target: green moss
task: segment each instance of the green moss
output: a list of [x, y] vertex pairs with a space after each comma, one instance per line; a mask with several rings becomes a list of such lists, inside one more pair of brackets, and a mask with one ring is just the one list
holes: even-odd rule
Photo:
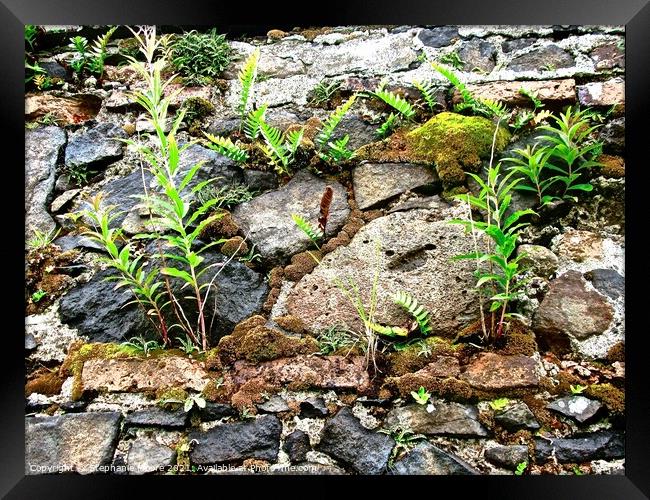
[[398, 376], [417, 371], [423, 368], [432, 361], [432, 356], [437, 355], [452, 356], [456, 353], [458, 346], [453, 345], [447, 340], [440, 337], [428, 337], [412, 344], [398, 351], [391, 352], [387, 357], [391, 375]]
[[601, 401], [613, 415], [625, 415], [625, 395], [623, 391], [608, 383], [603, 384], [595, 384], [590, 386], [586, 389], [585, 394]]
[[223, 379], [210, 379], [201, 393], [201, 396], [206, 400], [212, 402], [222, 402], [227, 401], [229, 394], [229, 389], [223, 385]]
[[208, 100], [202, 97], [197, 96], [188, 97], [182, 104], [181, 109], [185, 110], [185, 115], [184, 120], [188, 125], [190, 134], [196, 134], [200, 133], [202, 123], [203, 119], [212, 114], [215, 109], [214, 105]]
[[[188, 392], [182, 388], [177, 387], [163, 389], [156, 392], [157, 405], [164, 409], [171, 410], [175, 410], [183, 406], [183, 403], [188, 396]], [[172, 402], [168, 400], [173, 400], [179, 402]]]

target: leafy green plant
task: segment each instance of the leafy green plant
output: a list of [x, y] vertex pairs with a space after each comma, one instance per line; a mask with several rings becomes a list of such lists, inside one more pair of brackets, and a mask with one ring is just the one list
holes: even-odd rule
[[174, 404], [183, 405], [183, 409], [185, 413], [190, 412], [194, 407], [201, 408], [206, 408], [206, 400], [198, 394], [191, 394], [184, 400], [174, 399], [172, 398], [166, 399], [161, 402], [164, 405]]
[[314, 88], [312, 92], [312, 97], [309, 104], [316, 105], [320, 105], [328, 102], [336, 92], [341, 87], [342, 83], [341, 81], [335, 81], [328, 83], [324, 80], [317, 84]]
[[581, 476], [584, 475], [584, 474], [577, 465], [575, 466], [574, 466], [572, 470], [573, 474], [577, 476]]
[[49, 246], [58, 236], [61, 231], [61, 228], [57, 229], [53, 229], [47, 232], [41, 231], [35, 227], [32, 231], [32, 237], [27, 241], [27, 245], [29, 249], [34, 250], [41, 250]]
[[538, 148], [537, 143], [533, 146], [528, 145], [525, 149], [517, 149], [512, 152], [518, 156], [516, 157], [503, 158], [503, 161], [511, 162], [513, 165], [510, 170], [521, 174], [526, 183], [520, 183], [514, 187], [518, 190], [534, 192], [540, 205], [548, 204], [558, 197], [548, 194], [558, 180], [555, 176], [545, 178], [544, 174], [548, 165], [548, 161], [553, 152], [552, 148], [544, 147]]
[[493, 410], [498, 411], [504, 409], [509, 403], [510, 402], [508, 398], [499, 398], [489, 402], [489, 405]]
[[389, 463], [390, 464], [403, 453], [407, 452], [412, 449], [416, 442], [427, 438], [421, 434], [416, 434], [411, 430], [398, 425], [387, 429], [381, 429], [377, 432], [388, 435], [395, 441], [395, 446], [392, 451]]
[[369, 94], [379, 99], [394, 109], [407, 119], [413, 118], [416, 112], [410, 103], [396, 93], [385, 90], [386, 81], [384, 80], [379, 85], [379, 87]]
[[423, 386], [420, 386], [417, 392], [415, 391], [411, 391], [410, 395], [414, 398], [415, 402], [421, 405], [425, 405], [429, 402], [431, 395]]
[[422, 335], [428, 335], [432, 330], [429, 321], [429, 313], [423, 306], [419, 305], [416, 299], [406, 292], [400, 291], [393, 296], [393, 301], [407, 311], [415, 320]]
[[519, 476], [523, 475], [525, 471], [528, 466], [528, 463], [529, 462], [525, 461], [518, 464], [514, 473], [515, 475]]
[[257, 109], [248, 113], [246, 117], [243, 122], [243, 129], [246, 137], [252, 140], [256, 139], [260, 134], [261, 122], [263, 122], [265, 117], [265, 113], [268, 106], [264, 104]]
[[69, 179], [75, 186], [80, 187], [85, 186], [88, 182], [89, 178], [92, 173], [86, 165], [78, 165], [66, 165], [62, 170], [63, 174], [67, 176]]
[[217, 34], [216, 28], [206, 33], [200, 33], [194, 30], [179, 36], [175, 38], [171, 45], [172, 57], [171, 62], [184, 78], [186, 84], [205, 84], [217, 76], [227, 67], [231, 60], [231, 49], [224, 35]]
[[279, 174], [288, 174], [290, 166], [294, 160], [296, 152], [301, 143], [304, 131], [303, 127], [296, 131], [292, 131], [285, 135], [282, 131], [277, 128], [272, 126], [261, 120], [259, 123], [259, 130], [265, 144], [259, 146]]
[[347, 144], [347, 139], [343, 138], [344, 142], [335, 143], [331, 142], [334, 132], [344, 116], [350, 110], [356, 99], [356, 94], [353, 94], [347, 101], [336, 108], [325, 121], [321, 130], [317, 135], [315, 140], [320, 158], [326, 161], [338, 162], [342, 159], [348, 159], [352, 157], [352, 152], [343, 151], [341, 148]]
[[248, 57], [238, 75], [238, 77], [241, 87], [240, 102], [238, 106], [238, 110], [243, 120], [246, 115], [248, 106], [252, 93], [253, 86], [257, 77], [257, 70], [260, 54], [260, 49], [256, 48], [250, 56]]
[[572, 394], [574, 395], [581, 394], [589, 387], [587, 386], [583, 386], [579, 384], [575, 385], [570, 385], [570, 389]]
[[24, 26], [24, 39], [27, 47], [28, 45], [30, 50], [34, 50], [34, 46], [38, 32], [38, 28], [34, 25], [28, 24]]
[[205, 132], [203, 133], [208, 140], [207, 146], [221, 154], [239, 163], [245, 163], [249, 158], [248, 152], [235, 144], [234, 144], [230, 138], [226, 138], [219, 136], [215, 136], [209, 133]]
[[162, 348], [157, 341], [153, 340], [147, 340], [142, 337], [134, 337], [125, 342], [121, 343], [122, 346], [128, 347], [138, 352], [142, 352], [146, 358], [151, 352]]
[[352, 348], [357, 344], [357, 341], [351, 333], [343, 327], [337, 326], [332, 326], [321, 331], [318, 336], [317, 339], [321, 354], [326, 355], [347, 347]]
[[92, 74], [96, 75], [100, 78], [103, 76], [105, 60], [107, 56], [107, 45], [118, 26], [114, 26], [108, 29], [106, 33], [98, 36], [90, 46], [87, 39], [82, 36], [77, 36], [70, 38], [68, 48], [75, 53], [69, 63], [74, 72], [81, 77], [84, 71], [87, 70]]
[[217, 187], [212, 184], [208, 184], [198, 191], [196, 193], [197, 200], [202, 204], [214, 199], [218, 200], [213, 208], [225, 208], [229, 210], [235, 206], [253, 199], [258, 191], [253, 191], [245, 184], [235, 182], [231, 184]]
[[33, 61], [31, 64], [26, 56], [24, 65], [25, 69], [25, 84], [26, 84], [32, 81], [39, 75], [44, 75], [47, 71], [39, 65], [38, 61]]
[[319, 244], [324, 236], [323, 232], [319, 228], [308, 222], [305, 218], [298, 214], [292, 212], [291, 217], [298, 228], [309, 238], [316, 248], [316, 249], [320, 250]]
[[44, 291], [40, 289], [31, 294], [31, 302], [35, 304], [39, 302], [46, 296], [47, 296], [47, 292]]
[[379, 138], [383, 138], [389, 135], [396, 127], [398, 123], [398, 115], [394, 114], [395, 113], [391, 113], [387, 118], [377, 130], [376, 133]]
[[180, 345], [183, 352], [189, 355], [193, 354], [195, 352], [200, 352], [200, 349], [186, 333], [185, 338], [179, 337], [178, 336], [177, 340]]
[[256, 253], [255, 249], [256, 245], [254, 243], [246, 255], [240, 257], [239, 260], [240, 262], [249, 263], [259, 262], [261, 259], [261, 254], [257, 253]]
[[451, 66], [458, 70], [462, 69], [465, 63], [460, 57], [459, 53], [455, 51], [444, 55], [440, 58], [440, 62]]
[[434, 94], [435, 89], [434, 84], [432, 81], [421, 82], [417, 80], [413, 80], [413, 85], [421, 92], [424, 99], [429, 108], [433, 112], [439, 105]]
[[44, 74], [40, 73], [35, 75], [34, 74], [33, 82], [37, 89], [42, 90], [46, 90], [52, 87], [53, 83], [52, 79], [48, 76]]

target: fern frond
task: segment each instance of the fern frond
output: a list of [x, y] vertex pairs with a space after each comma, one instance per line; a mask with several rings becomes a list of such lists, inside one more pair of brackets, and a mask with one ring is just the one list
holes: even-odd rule
[[321, 148], [329, 143], [331, 138], [333, 135], [336, 128], [342, 119], [354, 103], [356, 99], [356, 94], [353, 94], [347, 101], [335, 109], [325, 122], [322, 129], [316, 137], [316, 144]]
[[415, 114], [415, 109], [404, 99], [398, 95], [392, 92], [381, 89], [378, 89], [371, 94], [382, 100], [385, 103], [392, 107], [407, 118], [412, 118]]
[[324, 234], [320, 229], [316, 227], [311, 224], [303, 217], [298, 214], [292, 213], [291, 215], [292, 219], [299, 229], [303, 231], [316, 247], [316, 248], [320, 249], [318, 242], [323, 238]]
[[246, 112], [251, 94], [252, 88], [257, 76], [257, 68], [260, 55], [260, 50], [258, 46], [248, 58], [244, 64], [238, 75], [238, 79], [242, 86], [239, 106], [238, 107], [238, 111], [242, 117], [246, 114]]
[[405, 337], [408, 335], [408, 331], [406, 328], [398, 327], [393, 327], [381, 325], [377, 323], [365, 320], [364, 322], [367, 327], [376, 332], [380, 334], [392, 337]]
[[483, 114], [488, 117], [503, 117], [509, 113], [507, 106], [500, 102], [489, 99], [478, 99], [477, 101], [478, 105], [474, 107], [475, 111], [479, 113]]
[[418, 324], [420, 331], [423, 335], [428, 335], [432, 330], [432, 329], [429, 323], [429, 313], [423, 306], [419, 305], [416, 299], [406, 292], [402, 291], [398, 291], [393, 297], [394, 302], [407, 311], [415, 319]]
[[92, 53], [97, 57], [101, 57], [105, 56], [106, 52], [106, 48], [110, 39], [116, 30], [118, 26], [113, 26], [104, 34], [99, 36], [93, 43]]
[[349, 135], [347, 134], [341, 138], [331, 142], [328, 144], [329, 148], [327, 155], [324, 155], [326, 160], [331, 159], [337, 162], [344, 160], [349, 160], [353, 158], [356, 153], [347, 149], [347, 144], [349, 141]]
[[458, 91], [461, 95], [463, 102], [467, 107], [471, 107], [476, 106], [477, 102], [465, 85], [452, 70], [444, 66], [432, 62], [430, 66], [448, 80]]
[[433, 112], [438, 104], [433, 94], [434, 90], [433, 82], [429, 81], [424, 83], [417, 80], [414, 80], [412, 83], [422, 94], [425, 101], [429, 107]]
[[522, 87], [522, 88], [519, 89], [519, 93], [524, 96], [529, 98], [532, 102], [535, 110], [544, 106], [543, 104], [536, 94]]
[[209, 141], [208, 147], [229, 158], [239, 163], [245, 163], [249, 157], [247, 152], [234, 144], [231, 139], [217, 136], [204, 132], [204, 134]]
[[256, 139], [259, 135], [260, 131], [260, 122], [264, 120], [264, 116], [268, 106], [269, 105], [265, 104], [256, 110], [249, 112], [246, 118], [243, 122], [243, 129], [246, 136], [247, 137], [252, 140]]
[[289, 163], [289, 156], [284, 144], [284, 138], [282, 132], [278, 129], [268, 124], [262, 120], [259, 122], [260, 128], [260, 132], [265, 142], [265, 147], [262, 148], [265, 153], [277, 168], [286, 169]]
[[377, 136], [381, 138], [385, 137], [392, 132], [396, 125], [396, 120], [397, 122], [398, 115], [391, 113], [388, 117], [376, 131]]
[[288, 133], [286, 142], [285, 147], [292, 157], [296, 152], [302, 141], [304, 133], [304, 127], [302, 127], [298, 130], [295, 130]]

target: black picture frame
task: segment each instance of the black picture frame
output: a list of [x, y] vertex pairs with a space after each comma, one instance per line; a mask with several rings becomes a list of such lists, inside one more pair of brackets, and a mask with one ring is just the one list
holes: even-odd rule
[[[650, 399], [646, 384], [647, 329], [644, 317], [648, 273], [643, 229], [647, 210], [643, 190], [648, 184], [645, 126], [650, 85], [650, 5], [647, 0], [571, 0], [530, 0], [417, 2], [412, 0], [370, 2], [334, 1], [319, 4], [270, 2], [260, 7], [229, 2], [153, 0], [114, 0], [105, 3], [94, 0], [1, 0], [0, 5], [0, 46], [3, 53], [0, 83], [3, 108], [3, 188], [0, 193], [4, 208], [2, 227], [6, 230], [0, 250], [5, 287], [2, 367], [0, 445], [0, 494], [8, 498], [113, 498], [130, 495], [137, 483], [163, 488], [169, 496], [178, 487], [179, 494], [196, 495], [195, 485], [224, 495], [238, 478], [221, 476], [196, 478], [94, 476], [24, 476], [24, 377], [22, 329], [24, 304], [22, 296], [12, 286], [20, 287], [23, 244], [19, 236], [25, 233], [16, 213], [23, 202], [17, 188], [21, 174], [18, 166], [24, 162], [24, 120], [20, 110], [24, 100], [22, 24], [148, 24], [181, 26], [212, 25], [231, 33], [262, 34], [272, 28], [289, 29], [295, 26], [375, 25], [522, 24], [569, 25], [626, 25], [626, 161], [627, 165], [626, 224], [627, 299], [626, 304], [626, 372], [626, 476], [507, 476], [399, 478], [383, 477], [356, 477], [300, 478], [301, 482], [327, 481], [326, 488], [304, 490], [280, 486], [291, 477], [245, 477], [245, 495], [254, 487], [267, 488], [267, 493], [333, 494], [343, 481], [363, 481], [363, 488], [396, 480], [407, 495], [436, 494], [450, 488], [454, 495], [470, 493], [480, 498], [613, 499], [637, 499], [650, 497], [650, 441], [649, 434]], [[15, 223], [16, 237], [12, 239], [9, 227]]]

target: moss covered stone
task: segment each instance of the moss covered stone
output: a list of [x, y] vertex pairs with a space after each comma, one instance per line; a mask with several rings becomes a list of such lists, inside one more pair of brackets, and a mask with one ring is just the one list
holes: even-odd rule
[[596, 384], [589, 386], [585, 392], [587, 395], [602, 402], [610, 412], [616, 415], [625, 415], [625, 396], [624, 392], [611, 384], [607, 383], [602, 384]]
[[[391, 161], [415, 163], [434, 164], [445, 189], [448, 190], [463, 183], [465, 179], [464, 170], [476, 171], [481, 166], [481, 159], [486, 158], [490, 155], [496, 124], [487, 118], [461, 115], [456, 113], [444, 112], [435, 116], [419, 127], [408, 132], [400, 131], [384, 141], [374, 143], [364, 146], [357, 151], [358, 158], [371, 161]], [[501, 151], [510, 141], [510, 133], [504, 127], [499, 127], [496, 136], [495, 151]]]
[[189, 127], [189, 132], [196, 135], [200, 132], [203, 120], [215, 111], [214, 105], [208, 100], [199, 96], [190, 96], [183, 103], [181, 109], [185, 111], [185, 121]]
[[394, 376], [401, 376], [405, 374], [415, 372], [423, 368], [431, 362], [433, 355], [453, 356], [459, 347], [453, 345], [447, 340], [440, 337], [429, 337], [418, 342], [413, 343], [398, 351], [392, 352], [388, 354], [387, 359], [390, 369], [389, 373]]

